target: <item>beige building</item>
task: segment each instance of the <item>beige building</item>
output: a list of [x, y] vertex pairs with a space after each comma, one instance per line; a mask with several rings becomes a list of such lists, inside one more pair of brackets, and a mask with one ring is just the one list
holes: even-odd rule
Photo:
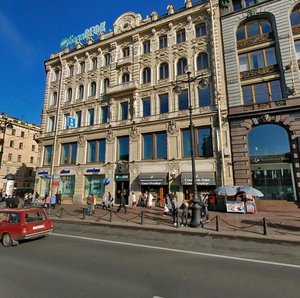
[[[75, 49], [66, 49], [56, 54], [52, 54], [45, 63], [46, 75], [46, 87], [40, 147], [41, 157], [38, 173], [39, 181], [37, 189], [42, 195], [48, 192], [53, 193], [60, 189], [65, 202], [82, 202], [85, 197], [92, 192], [97, 198], [109, 191], [117, 198], [119, 191], [124, 191], [127, 197], [132, 190], [138, 194], [151, 191], [157, 199], [163, 199], [164, 193], [176, 191], [180, 198], [188, 197], [192, 189], [192, 175], [189, 107], [191, 99], [192, 117], [194, 129], [197, 182], [199, 192], [213, 190], [217, 185], [232, 184], [230, 145], [222, 56], [220, 21], [218, 1], [195, 3], [185, 1], [184, 7], [177, 10], [172, 5], [168, 5], [166, 14], [159, 16], [154, 12], [144, 20], [140, 14], [131, 12], [123, 13], [114, 23], [112, 32], [95, 37], [89, 36], [85, 45], [77, 41]], [[181, 89], [181, 94], [176, 94], [172, 91], [177, 82]]]
[[5, 192], [6, 188], [6, 181], [4, 178], [6, 175], [11, 174], [15, 176], [14, 191], [20, 194], [34, 190], [36, 169], [38, 162], [38, 145], [36, 141], [36, 136], [40, 134], [40, 127], [23, 121], [18, 119], [1, 114], [0, 117], [0, 130], [1, 150], [0, 157], [1, 161], [0, 174], [1, 179], [0, 188], [1, 191]]

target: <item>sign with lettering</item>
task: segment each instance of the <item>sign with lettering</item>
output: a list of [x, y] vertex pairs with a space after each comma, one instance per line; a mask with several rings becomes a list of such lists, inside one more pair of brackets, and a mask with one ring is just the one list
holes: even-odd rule
[[76, 45], [77, 42], [80, 42], [87, 39], [92, 36], [101, 34], [105, 32], [105, 27], [106, 23], [105, 21], [97, 25], [93, 26], [88, 29], [85, 30], [84, 33], [82, 33], [76, 36], [72, 35], [70, 37], [66, 38], [63, 39], [60, 44], [61, 48], [64, 49], [73, 45], [73, 46]]

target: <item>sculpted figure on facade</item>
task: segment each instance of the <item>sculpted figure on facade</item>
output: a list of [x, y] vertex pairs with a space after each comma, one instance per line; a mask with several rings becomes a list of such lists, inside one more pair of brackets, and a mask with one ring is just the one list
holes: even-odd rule
[[113, 130], [111, 129], [109, 129], [106, 134], [106, 138], [107, 142], [111, 142], [110, 143], [114, 141], [114, 137]]
[[82, 134], [81, 133], [78, 137], [78, 144], [79, 146], [83, 146], [85, 141], [84, 135]]
[[139, 133], [139, 132], [136, 126], [134, 126], [130, 129], [130, 133], [129, 134], [131, 138], [131, 140], [135, 140], [138, 139]]
[[171, 135], [177, 135], [177, 134], [179, 130], [179, 129], [176, 122], [173, 120], [171, 120], [168, 125], [168, 133]]

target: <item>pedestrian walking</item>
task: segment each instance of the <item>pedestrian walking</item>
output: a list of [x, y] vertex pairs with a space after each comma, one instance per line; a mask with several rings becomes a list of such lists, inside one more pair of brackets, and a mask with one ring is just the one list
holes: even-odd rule
[[134, 192], [133, 191], [131, 196], [132, 208], [135, 209], [136, 209], [137, 205], [137, 201], [136, 196]]
[[124, 194], [124, 192], [121, 192], [120, 199], [120, 204], [117, 210], [118, 213], [120, 211], [123, 206], [124, 209], [126, 214], [126, 200]]
[[187, 200], [183, 201], [180, 207], [181, 210], [182, 208], [181, 221], [181, 226], [187, 226], [188, 217], [189, 213], [189, 205], [187, 201], [185, 201]]
[[44, 208], [50, 208], [50, 200], [51, 202], [50, 198], [50, 194], [49, 196], [46, 192], [44, 199]]
[[57, 194], [56, 192], [56, 204], [59, 205], [61, 204], [61, 201], [62, 195], [60, 190]]
[[53, 194], [51, 197], [50, 202], [52, 210], [53, 209], [55, 209], [56, 203], [56, 195]]
[[149, 192], [148, 194], [147, 207], [147, 208], [151, 208], [152, 206], [153, 197], [152, 193]]

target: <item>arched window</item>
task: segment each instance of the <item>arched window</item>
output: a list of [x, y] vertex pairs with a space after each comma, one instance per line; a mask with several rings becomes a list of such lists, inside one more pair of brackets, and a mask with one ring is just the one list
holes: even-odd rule
[[169, 67], [168, 63], [162, 63], [159, 68], [159, 78], [160, 80], [169, 78]]
[[107, 78], [105, 78], [103, 82], [103, 93], [106, 94], [107, 92], [107, 88], [109, 87], [110, 83], [109, 79]]
[[291, 14], [290, 18], [291, 22], [291, 26], [293, 27], [299, 25], [300, 25], [300, 6], [296, 6], [298, 7], [295, 7]]
[[129, 73], [124, 73], [122, 76], [122, 83], [128, 83], [130, 81], [130, 77]]
[[72, 88], [68, 88], [67, 91], [66, 97], [66, 101], [68, 102], [72, 100]]
[[209, 69], [208, 68], [208, 55], [205, 53], [200, 53], [197, 57], [197, 70]]
[[187, 65], [187, 59], [183, 58], [180, 58], [177, 63], [177, 75], [181, 75], [185, 74], [185, 69]]
[[83, 99], [84, 93], [84, 86], [82, 85], [80, 85], [78, 89], [78, 99]]
[[96, 82], [92, 82], [90, 85], [90, 96], [95, 96], [96, 94]]
[[144, 68], [142, 76], [142, 82], [143, 84], [150, 83], [151, 81], [151, 69], [149, 67], [145, 67], [147, 68]]
[[249, 151], [252, 175], [252, 182], [253, 186], [261, 190], [265, 196], [260, 199], [295, 199], [295, 189], [293, 179], [293, 173], [290, 158], [291, 150], [289, 136], [287, 131], [279, 125], [273, 124], [263, 124], [253, 128], [248, 135], [248, 139]]
[[246, 39], [254, 38], [255, 37], [273, 32], [271, 24], [269, 20], [267, 19], [257, 19], [245, 23], [239, 26], [238, 31], [237, 29], [236, 37], [238, 41]]

